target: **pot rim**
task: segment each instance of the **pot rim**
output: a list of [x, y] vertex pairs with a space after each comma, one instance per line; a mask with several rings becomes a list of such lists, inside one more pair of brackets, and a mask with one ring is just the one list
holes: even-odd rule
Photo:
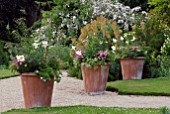
[[128, 60], [132, 59], [143, 60], [146, 58], [144, 57], [137, 57], [133, 58], [122, 58], [119, 60]]
[[[112, 63], [109, 62], [107, 63], [104, 64], [106, 65], [110, 65]], [[81, 65], [86, 65], [86, 62], [82, 62]], [[99, 65], [101, 64], [97, 64], [95, 65]]]
[[26, 73], [22, 73], [19, 75], [24, 76], [38, 76], [33, 72], [30, 72]]

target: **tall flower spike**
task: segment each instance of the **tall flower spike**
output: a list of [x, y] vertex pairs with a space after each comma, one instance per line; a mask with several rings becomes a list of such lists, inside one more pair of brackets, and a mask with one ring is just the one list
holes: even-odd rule
[[120, 39], [122, 32], [122, 30], [114, 30], [115, 37], [118, 39]]

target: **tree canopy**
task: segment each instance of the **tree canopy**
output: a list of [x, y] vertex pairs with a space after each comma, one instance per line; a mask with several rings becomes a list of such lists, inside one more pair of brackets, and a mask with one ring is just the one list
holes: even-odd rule
[[[35, 3], [35, 0], [1, 0], [0, 5], [0, 39], [2, 40], [14, 42], [18, 42], [17, 39], [14, 38], [11, 33], [12, 33], [13, 30], [17, 30], [20, 34], [21, 32], [20, 27], [16, 20], [18, 20], [22, 18], [24, 19], [27, 26], [28, 27], [32, 26], [34, 22], [41, 18], [41, 14], [40, 10], [48, 8], [47, 6], [44, 7]], [[48, 0], [37, 0], [41, 2], [45, 2]]]

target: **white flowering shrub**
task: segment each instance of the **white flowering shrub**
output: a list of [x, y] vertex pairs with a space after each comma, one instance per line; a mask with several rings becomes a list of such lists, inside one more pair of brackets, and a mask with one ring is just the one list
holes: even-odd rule
[[[96, 19], [97, 16], [102, 16], [108, 19], [115, 20], [120, 24], [122, 28], [128, 29], [130, 25], [131, 26], [137, 21], [146, 21], [147, 17], [147, 13], [143, 11], [140, 14], [140, 7], [136, 7], [132, 9], [128, 6], [126, 6], [116, 1], [106, 0], [73, 0], [75, 1], [67, 0], [64, 1], [60, 0], [53, 0], [53, 2], [57, 4], [56, 5], [51, 11], [47, 11], [43, 12], [44, 19], [43, 19], [46, 24], [45, 23], [43, 29], [40, 34], [44, 34], [44, 27], [46, 32], [47, 31], [48, 31], [48, 37], [50, 37], [54, 39], [54, 40], [63, 44], [70, 44], [71, 42], [70, 38], [75, 38], [79, 36], [80, 34], [80, 29], [88, 23], [89, 23]], [[44, 35], [40, 35], [41, 37], [45, 37]]]
[[[50, 28], [53, 28], [51, 32], [52, 34], [53, 32], [52, 36], [54, 36], [56, 41], [61, 43], [63, 44], [67, 44], [71, 43], [69, 42], [71, 38], [76, 37], [80, 34], [80, 29], [87, 23], [91, 21], [92, 13], [91, 1], [89, 0], [73, 0], [75, 1], [67, 0], [64, 1], [60, 0], [54, 0], [52, 1], [58, 5], [51, 10], [52, 11], [47, 11], [43, 13], [44, 17], [44, 19], [49, 19], [50, 17], [51, 22], [47, 24], [51, 24], [50, 25]], [[45, 25], [47, 26], [49, 25]]]
[[93, 3], [93, 12], [94, 16], [98, 16], [101, 15], [105, 17], [105, 18], [109, 18], [110, 19], [115, 20], [119, 23], [122, 23], [124, 25], [125, 29], [129, 29], [128, 28], [129, 25], [133, 25], [135, 22], [140, 21], [146, 21], [148, 17], [147, 18], [147, 13], [144, 11], [140, 12], [138, 11], [141, 11], [141, 7], [137, 6], [132, 9], [128, 6], [126, 6], [118, 2], [117, 1], [113, 2], [110, 0], [94, 0]]

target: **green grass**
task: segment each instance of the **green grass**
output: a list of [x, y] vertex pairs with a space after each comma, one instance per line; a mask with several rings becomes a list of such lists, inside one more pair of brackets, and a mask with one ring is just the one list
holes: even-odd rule
[[119, 108], [103, 107], [86, 106], [67, 106], [65, 107], [53, 107], [49, 108], [49, 107], [40, 108], [24, 109], [15, 109], [2, 113], [3, 114], [160, 114], [160, 109], [143, 108]]
[[10, 70], [6, 69], [0, 69], [0, 79], [2, 79], [12, 77], [19, 75], [17, 72], [11, 72]]
[[108, 82], [107, 86], [107, 90], [111, 90], [111, 91], [113, 90], [118, 91], [119, 94], [123, 94], [138, 95], [155, 95], [170, 96], [170, 78], [154, 78], [156, 79], [151, 79], [135, 80], [125, 80], [112, 82]]

